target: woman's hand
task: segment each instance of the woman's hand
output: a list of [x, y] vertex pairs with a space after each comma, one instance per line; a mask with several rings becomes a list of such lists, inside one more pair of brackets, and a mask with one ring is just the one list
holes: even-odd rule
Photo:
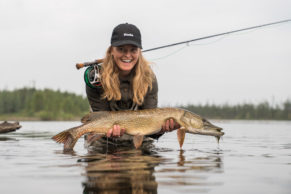
[[111, 137], [116, 138], [120, 137], [125, 133], [125, 129], [121, 129], [119, 125], [114, 125], [113, 128], [108, 131], [106, 135], [108, 136], [106, 137]]
[[165, 120], [167, 121], [163, 124], [161, 132], [163, 133], [167, 132], [171, 132], [172, 131], [180, 128], [180, 125], [177, 123], [172, 119], [167, 119], [169, 120]]

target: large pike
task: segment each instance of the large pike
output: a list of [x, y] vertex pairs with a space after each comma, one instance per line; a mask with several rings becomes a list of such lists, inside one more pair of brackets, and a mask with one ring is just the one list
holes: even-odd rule
[[133, 141], [136, 148], [141, 147], [144, 135], [150, 135], [159, 133], [166, 120], [172, 119], [182, 127], [177, 131], [179, 144], [181, 148], [184, 141], [185, 133], [215, 136], [218, 140], [225, 133], [221, 132], [222, 128], [215, 126], [205, 119], [198, 115], [184, 109], [172, 108], [157, 108], [153, 109], [149, 109], [133, 111], [132, 110], [120, 111], [106, 111], [94, 112], [87, 115], [82, 119], [83, 125], [66, 130], [52, 137], [57, 143], [64, 143], [64, 151], [71, 151], [78, 139], [83, 135], [89, 133], [97, 133], [105, 135], [109, 129], [113, 128], [113, 125], [120, 125], [120, 127], [125, 129], [126, 134], [134, 136]]

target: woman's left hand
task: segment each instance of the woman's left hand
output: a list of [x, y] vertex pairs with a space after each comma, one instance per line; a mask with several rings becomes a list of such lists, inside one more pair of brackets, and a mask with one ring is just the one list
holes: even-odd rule
[[171, 132], [172, 131], [180, 128], [180, 125], [172, 119], [167, 119], [169, 120], [165, 120], [167, 121], [163, 124], [161, 132], [163, 133], [167, 132]]

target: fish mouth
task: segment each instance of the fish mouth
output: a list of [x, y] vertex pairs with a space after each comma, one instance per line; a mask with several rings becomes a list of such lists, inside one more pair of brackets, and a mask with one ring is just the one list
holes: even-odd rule
[[223, 128], [218, 127], [216, 128], [208, 129], [204, 130], [207, 132], [205, 133], [213, 136], [220, 137], [224, 135], [224, 132], [222, 132]]
[[213, 126], [205, 126], [204, 130], [201, 131], [202, 134], [209, 135], [217, 137], [220, 137], [224, 135], [224, 132], [222, 132], [223, 128], [212, 125]]
[[190, 133], [202, 135], [206, 135], [211, 136], [220, 137], [224, 135], [224, 132], [221, 131], [224, 129], [220, 128], [214, 128], [208, 129], [210, 128], [206, 129], [205, 128], [203, 129], [198, 129], [190, 128], [188, 129]]
[[202, 130], [202, 134], [203, 132], [206, 136], [206, 134], [218, 137], [220, 137], [224, 135], [224, 132], [222, 132], [223, 128], [216, 126], [209, 122], [208, 120], [204, 119], [203, 118], [204, 129]]

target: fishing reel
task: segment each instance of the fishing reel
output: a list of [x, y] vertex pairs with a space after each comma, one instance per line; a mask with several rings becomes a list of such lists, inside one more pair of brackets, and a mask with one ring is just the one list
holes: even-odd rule
[[100, 76], [101, 65], [99, 64], [94, 65], [90, 66], [85, 70], [84, 75], [84, 80], [87, 86], [91, 87], [92, 88], [100, 88], [101, 86], [101, 74]]
[[100, 73], [101, 67], [101, 63], [104, 61], [102, 60], [97, 60], [93, 62], [89, 62], [76, 64], [77, 69], [79, 69], [87, 66], [87, 68], [84, 73], [84, 80], [87, 86], [94, 89], [99, 88], [101, 88], [101, 77]]

